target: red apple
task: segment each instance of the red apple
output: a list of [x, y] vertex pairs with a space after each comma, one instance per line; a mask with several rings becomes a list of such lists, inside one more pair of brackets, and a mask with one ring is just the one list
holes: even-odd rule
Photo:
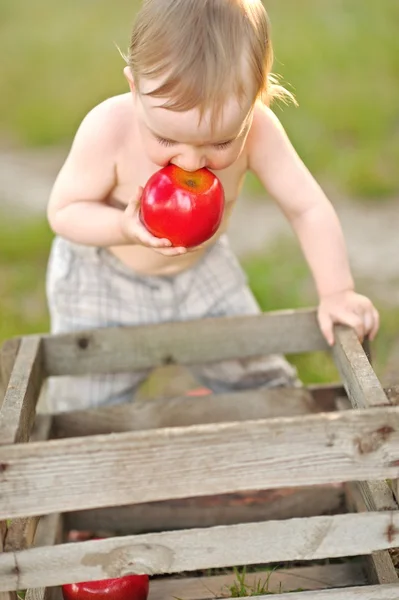
[[212, 172], [205, 168], [192, 172], [185, 171], [174, 165], [168, 165], [152, 175], [145, 186], [141, 200], [140, 216], [144, 225], [155, 237], [168, 239], [176, 247], [194, 247], [201, 244], [213, 236], [219, 227], [223, 216], [224, 206], [224, 192], [221, 182]]
[[[141, 575], [129, 575], [118, 578], [106, 579], [97, 581], [83, 582], [62, 585], [62, 593], [64, 600], [147, 600], [149, 589], [149, 578], [147, 574]], [[98, 537], [91, 538], [97, 540], [103, 539]]]
[[149, 577], [146, 575], [129, 575], [118, 578], [96, 581], [66, 584], [62, 586], [62, 592], [64, 600], [147, 600], [149, 589]]

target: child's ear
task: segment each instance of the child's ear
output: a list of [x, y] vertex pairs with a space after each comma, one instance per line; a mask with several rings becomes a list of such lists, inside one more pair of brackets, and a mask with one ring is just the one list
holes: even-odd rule
[[129, 85], [131, 92], [134, 93], [136, 89], [134, 80], [133, 75], [129, 66], [125, 66], [123, 71]]

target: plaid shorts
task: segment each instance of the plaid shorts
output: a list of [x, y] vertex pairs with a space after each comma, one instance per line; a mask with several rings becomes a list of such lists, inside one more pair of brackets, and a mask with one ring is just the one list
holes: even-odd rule
[[[60, 237], [54, 239], [49, 261], [47, 277], [47, 295], [53, 334], [107, 326], [141, 325], [224, 316], [258, 314], [260, 309], [247, 284], [246, 277], [230, 247], [226, 236], [222, 236], [193, 267], [174, 276], [144, 276], [133, 271], [106, 249], [74, 244]], [[47, 399], [49, 409], [56, 412], [132, 401], [135, 391], [149, 374], [148, 370], [132, 373], [50, 378]], [[280, 354], [250, 359], [222, 361], [210, 364], [193, 366], [191, 370], [199, 382], [217, 393], [243, 389], [299, 385], [295, 369]]]

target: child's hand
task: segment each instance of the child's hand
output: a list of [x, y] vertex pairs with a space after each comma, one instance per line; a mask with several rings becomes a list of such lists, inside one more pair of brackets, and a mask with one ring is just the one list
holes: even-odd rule
[[372, 339], [376, 336], [379, 326], [379, 313], [368, 298], [351, 290], [348, 290], [327, 296], [321, 298], [318, 309], [318, 320], [320, 328], [329, 345], [333, 345], [334, 341], [333, 328], [334, 324], [340, 324], [352, 327], [356, 332], [361, 342], [367, 334]]
[[171, 247], [171, 242], [166, 239], [161, 239], [154, 236], [150, 233], [141, 221], [139, 213], [140, 211], [140, 201], [143, 189], [142, 187], [139, 187], [135, 198], [131, 199], [122, 216], [122, 232], [128, 243], [139, 244], [152, 249], [157, 252], [166, 256], [175, 256], [185, 254], [188, 250], [182, 247]]

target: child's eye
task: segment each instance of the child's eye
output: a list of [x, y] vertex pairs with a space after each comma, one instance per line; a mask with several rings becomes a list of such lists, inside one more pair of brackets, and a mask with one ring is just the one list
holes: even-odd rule
[[214, 147], [219, 150], [222, 150], [227, 148], [232, 144], [233, 140], [231, 140], [223, 143], [215, 144]]
[[175, 143], [170, 140], [165, 139], [157, 136], [156, 138], [159, 144], [160, 144], [167, 147], [173, 146]]

